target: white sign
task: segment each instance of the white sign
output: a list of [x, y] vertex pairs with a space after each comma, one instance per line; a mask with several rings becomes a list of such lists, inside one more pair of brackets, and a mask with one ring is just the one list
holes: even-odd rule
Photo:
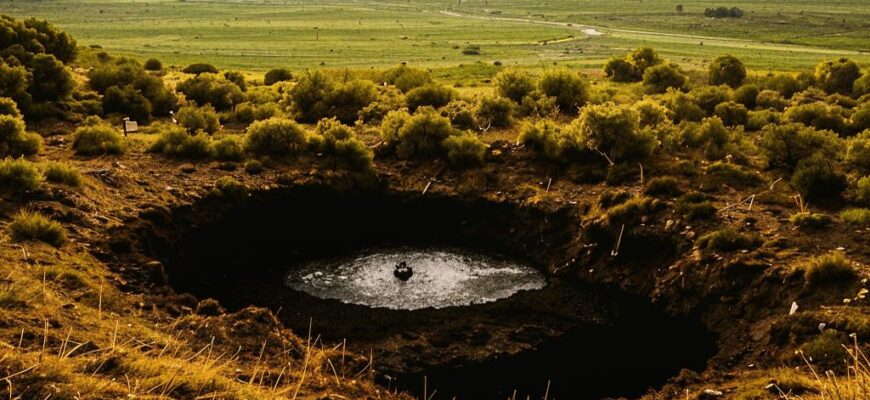
[[136, 121], [129, 120], [125, 120], [127, 121], [124, 121], [124, 130], [126, 133], [133, 132], [137, 132], [138, 130], [138, 125]]

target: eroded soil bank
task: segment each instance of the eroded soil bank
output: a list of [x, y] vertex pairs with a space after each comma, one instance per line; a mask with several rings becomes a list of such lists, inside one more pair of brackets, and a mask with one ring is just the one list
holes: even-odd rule
[[[556, 270], [576, 262], [578, 241], [588, 233], [581, 225], [582, 208], [572, 205], [551, 209], [485, 199], [401, 191], [378, 185], [362, 189], [338, 189], [324, 185], [293, 185], [272, 190], [216, 195], [182, 208], [153, 210], [116, 237], [115, 247], [130, 246], [136, 254], [162, 261], [171, 288], [203, 298], [215, 298], [231, 312], [253, 304], [270, 308], [284, 324], [303, 337], [310, 330], [327, 345], [347, 345], [352, 352], [373, 355], [377, 380], [390, 389], [408, 390], [418, 395], [439, 393], [438, 398], [506, 398], [516, 392], [519, 397], [549, 395], [564, 398], [598, 398], [608, 396], [639, 396], [649, 389], [659, 387], [684, 368], [701, 371], [715, 351], [715, 335], [703, 329], [691, 313], [667, 314], [643, 297], [606, 284], [594, 284]], [[548, 285], [541, 290], [525, 291], [498, 302], [461, 307], [407, 311], [344, 304], [289, 289], [283, 281], [288, 269], [314, 259], [335, 257], [369, 248], [386, 246], [453, 247], [510, 258], [535, 267], [547, 276]], [[661, 246], [647, 263], [674, 252]], [[647, 240], [628, 238], [640, 247], [657, 247]]]

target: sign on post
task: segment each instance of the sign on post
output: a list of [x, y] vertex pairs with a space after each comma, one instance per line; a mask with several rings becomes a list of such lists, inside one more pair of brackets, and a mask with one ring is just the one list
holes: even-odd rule
[[123, 127], [125, 136], [129, 133], [136, 132], [138, 131], [138, 126], [137, 122], [132, 120], [126, 119], [124, 119], [124, 123]]

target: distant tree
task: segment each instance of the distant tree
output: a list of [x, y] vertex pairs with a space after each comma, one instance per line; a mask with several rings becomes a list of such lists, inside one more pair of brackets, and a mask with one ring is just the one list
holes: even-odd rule
[[676, 12], [679, 13], [683, 13], [684, 10], [684, 6], [682, 4], [678, 4], [676, 7]]
[[720, 85], [724, 84], [729, 86], [735, 88], [741, 85], [746, 76], [746, 70], [742, 62], [738, 59], [730, 55], [722, 55], [713, 60], [709, 68], [709, 81], [711, 85]]
[[162, 70], [163, 67], [161, 61], [160, 61], [156, 59], [152, 58], [147, 60], [144, 64], [144, 68], [147, 70], [152, 71], [158, 71]]

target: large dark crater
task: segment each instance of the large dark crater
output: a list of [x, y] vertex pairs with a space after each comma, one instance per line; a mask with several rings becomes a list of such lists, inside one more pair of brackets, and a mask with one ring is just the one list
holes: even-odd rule
[[[327, 343], [342, 343], [363, 354], [373, 351], [376, 376], [385, 386], [422, 395], [424, 391], [438, 399], [492, 399], [540, 397], [548, 391], [549, 398], [593, 399], [604, 397], [637, 396], [664, 383], [684, 368], [702, 370], [715, 350], [713, 337], [687, 316], [669, 316], [643, 298], [547, 273], [547, 266], [565, 262], [562, 249], [580, 233], [580, 218], [575, 209], [546, 210], [487, 200], [391, 191], [387, 189], [339, 190], [324, 186], [300, 186], [255, 192], [244, 195], [211, 196], [193, 205], [172, 210], [168, 218], [154, 218], [136, 229], [140, 250], [164, 263], [174, 290], [217, 300], [230, 311], [255, 304], [273, 309], [284, 324], [303, 336], [311, 329]], [[284, 278], [291, 269], [318, 259], [332, 259], [372, 249], [401, 247], [462, 249], [533, 266], [548, 277], [543, 289], [521, 291], [507, 298], [482, 304], [410, 311], [368, 307], [317, 297], [288, 288]]]

